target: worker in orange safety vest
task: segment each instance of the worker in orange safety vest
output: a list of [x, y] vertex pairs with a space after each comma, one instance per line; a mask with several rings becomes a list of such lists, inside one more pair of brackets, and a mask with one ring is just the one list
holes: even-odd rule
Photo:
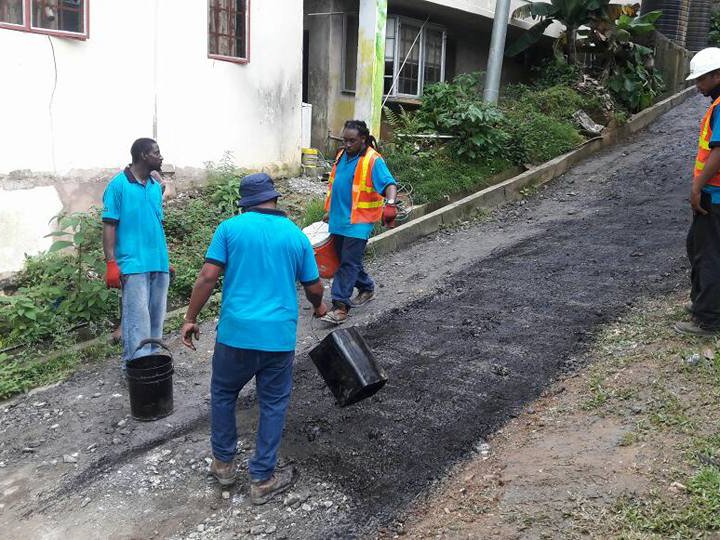
[[693, 215], [693, 220], [687, 237], [687, 251], [691, 266], [691, 284], [690, 303], [686, 306], [692, 317], [692, 321], [675, 323], [675, 330], [681, 333], [699, 336], [708, 336], [720, 333], [720, 106], [720, 48], [711, 47], [698, 52], [691, 61], [691, 72], [687, 80], [694, 80], [697, 88], [704, 96], [711, 98], [713, 102], [702, 120], [690, 198]]
[[[341, 265], [335, 274], [331, 290], [333, 308], [321, 319], [331, 324], [341, 324], [346, 321], [351, 307], [361, 306], [375, 298], [375, 284], [364, 268], [363, 261], [366, 246], [375, 223], [381, 221], [387, 227], [394, 227], [397, 214], [396, 198], [397, 194], [396, 182], [379, 152], [375, 138], [371, 135], [365, 121], [352, 120], [345, 122], [343, 134], [343, 148], [339, 151], [330, 175], [325, 203], [325, 218]], [[355, 298], [350, 298], [355, 288], [359, 290]]]

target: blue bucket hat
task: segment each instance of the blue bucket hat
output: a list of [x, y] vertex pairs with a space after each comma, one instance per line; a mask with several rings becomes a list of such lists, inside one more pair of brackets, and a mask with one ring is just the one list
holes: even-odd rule
[[272, 178], [267, 173], [256, 173], [244, 177], [240, 185], [240, 192], [241, 198], [238, 202], [238, 206], [245, 208], [255, 206], [281, 196], [275, 189]]

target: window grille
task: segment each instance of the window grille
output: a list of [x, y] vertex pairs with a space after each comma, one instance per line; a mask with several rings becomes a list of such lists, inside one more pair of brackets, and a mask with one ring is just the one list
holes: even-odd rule
[[87, 38], [88, 0], [0, 0], [0, 27], [18, 30], [55, 35], [64, 37]]
[[249, 0], [210, 0], [209, 7], [209, 28], [208, 32], [209, 40], [208, 50], [211, 57], [218, 57], [226, 59], [248, 60], [248, 8]]

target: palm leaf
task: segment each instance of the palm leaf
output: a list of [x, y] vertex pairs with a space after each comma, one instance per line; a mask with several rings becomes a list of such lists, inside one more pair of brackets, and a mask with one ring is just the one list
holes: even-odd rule
[[524, 33], [518, 40], [507, 47], [505, 52], [506, 56], [511, 57], [515, 56], [526, 50], [539, 41], [547, 28], [554, 22], [550, 19], [544, 19], [533, 26]]
[[533, 18], [550, 17], [556, 14], [558, 10], [555, 5], [542, 2], [531, 2], [515, 9], [512, 14], [512, 18]]

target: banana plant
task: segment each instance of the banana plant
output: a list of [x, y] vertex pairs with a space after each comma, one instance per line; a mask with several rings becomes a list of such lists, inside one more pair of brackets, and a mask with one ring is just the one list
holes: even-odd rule
[[572, 65], [577, 64], [577, 43], [578, 29], [582, 26], [590, 24], [594, 20], [607, 15], [611, 0], [551, 0], [550, 3], [538, 2], [530, 2], [518, 8], [513, 12], [512, 16], [518, 18], [540, 18], [539, 22], [526, 31], [521, 38], [506, 49], [506, 56], [515, 56], [539, 41], [547, 28], [554, 22], [558, 22], [565, 26], [566, 42], [565, 46], [568, 63]]

